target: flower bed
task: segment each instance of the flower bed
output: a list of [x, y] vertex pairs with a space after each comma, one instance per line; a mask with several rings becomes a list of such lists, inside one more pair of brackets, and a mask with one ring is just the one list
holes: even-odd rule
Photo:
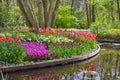
[[27, 30], [26, 28], [25, 30], [23, 29], [17, 30], [19, 29], [12, 31], [2, 31], [0, 34], [0, 65], [17, 64], [21, 63], [38, 62], [45, 60], [60, 58], [66, 58], [70, 57], [74, 55], [79, 55], [97, 47], [96, 39], [96, 35], [91, 32], [82, 31], [78, 32], [73, 30], [61, 29], [52, 29], [48, 28], [44, 29], [40, 28], [39, 31], [39, 33], [34, 33], [29, 31], [29, 29]]

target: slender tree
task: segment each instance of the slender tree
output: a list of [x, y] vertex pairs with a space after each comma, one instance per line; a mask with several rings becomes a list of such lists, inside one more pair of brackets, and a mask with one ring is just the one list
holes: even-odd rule
[[73, 12], [74, 0], [71, 0], [71, 15], [73, 15]]
[[2, 3], [2, 0], [0, 0], [0, 3]]
[[92, 21], [92, 7], [91, 4], [92, 6], [92, 1], [90, 0], [89, 1], [89, 14], [90, 24]]
[[95, 1], [93, 0], [92, 5], [92, 22], [95, 22]]
[[90, 24], [89, 13], [88, 5], [88, 2], [89, 1], [85, 0], [85, 8], [87, 21], [87, 25], [89, 28]]
[[45, 26], [44, 21], [44, 12], [43, 14], [44, 11], [42, 7], [43, 7], [43, 5], [42, 0], [37, 0], [37, 3], [39, 15], [39, 27], [43, 27], [44, 28], [45, 27], [44, 24]]
[[117, 5], [118, 13], [118, 18], [120, 22], [120, 2], [119, 4], [120, 1], [118, 0], [117, 1]]
[[36, 5], [38, 9], [38, 16], [36, 16], [35, 11], [33, 7], [34, 4], [32, 4], [32, 0], [17, 0], [18, 4], [25, 19], [28, 26], [30, 27], [34, 27], [35, 29], [35, 31], [37, 31], [39, 27], [43, 27], [44, 28], [49, 27], [53, 27], [55, 26], [55, 22], [56, 18], [59, 8], [61, 1], [62, 0], [36, 0]]
[[95, 0], [89, 0], [88, 8], [89, 20], [90, 24], [93, 22], [95, 22]]
[[[2, 0], [0, 0], [0, 13], [2, 10]], [[0, 28], [2, 26], [2, 22], [0, 20]], [[1, 20], [2, 18], [2, 16], [0, 16]]]
[[119, 54], [116, 55], [116, 60], [115, 69], [115, 73], [114, 77], [116, 78], [117, 74], [117, 70], [119, 69], [117, 69], [119, 65], [118, 66], [119, 62]]

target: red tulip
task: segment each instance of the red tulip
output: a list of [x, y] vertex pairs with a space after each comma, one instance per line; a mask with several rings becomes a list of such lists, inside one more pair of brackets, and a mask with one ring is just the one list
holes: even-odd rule
[[10, 40], [12, 38], [8, 35], [6, 35], [5, 38], [6, 40]]
[[0, 37], [0, 41], [3, 41], [3, 37], [1, 35]]

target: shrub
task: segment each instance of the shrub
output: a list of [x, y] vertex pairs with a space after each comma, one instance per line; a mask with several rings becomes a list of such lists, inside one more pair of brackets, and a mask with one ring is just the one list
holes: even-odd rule
[[120, 38], [120, 29], [107, 29], [99, 31], [98, 36], [98, 38], [103, 39], [110, 39], [111, 41], [111, 39], [115, 40], [119, 40]]
[[6, 63], [17, 63], [18, 61], [18, 63], [23, 61], [26, 55], [24, 48], [20, 45], [18, 45], [20, 44], [14, 41], [13, 42], [7, 41], [6, 40], [1, 42], [0, 43], [0, 61], [4, 61]]
[[14, 6], [10, 4], [9, 5], [4, 1], [3, 1], [1, 6], [0, 9], [0, 26], [3, 27], [12, 27], [23, 26], [27, 26], [25, 24], [25, 20], [23, 18], [21, 14], [18, 6]]
[[[66, 45], [66, 43], [62, 43], [61, 45], [57, 45], [49, 44], [48, 47], [50, 51], [52, 51], [56, 52], [56, 56], [57, 58], [64, 57], [71, 57], [73, 55], [78, 55], [90, 50], [91, 49], [95, 48], [96, 46], [96, 41], [92, 40], [89, 40], [85, 42], [80, 44], [81, 45], [76, 45], [72, 44], [68, 45], [70, 44]], [[87, 40], [87, 39], [86, 38], [86, 40]]]
[[78, 26], [77, 21], [78, 21], [77, 17], [74, 16], [70, 14], [70, 6], [60, 6], [59, 10], [56, 21], [56, 26], [60, 28], [69, 28]]

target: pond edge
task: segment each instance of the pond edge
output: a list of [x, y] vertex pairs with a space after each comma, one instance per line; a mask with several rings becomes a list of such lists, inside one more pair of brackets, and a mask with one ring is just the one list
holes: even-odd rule
[[91, 60], [93, 57], [93, 59], [99, 55], [100, 47], [98, 44], [96, 49], [93, 49], [83, 54], [77, 55], [78, 56], [73, 56], [70, 58], [64, 58], [58, 59], [48, 60], [40, 62], [31, 63], [27, 64], [17, 65], [4, 66], [0, 66], [0, 71], [5, 72], [13, 71], [24, 70], [32, 69], [37, 68], [42, 68], [46, 67], [59, 65], [62, 64], [66, 64], [76, 62], [80, 61], [78, 62], [81, 63]]
[[105, 39], [97, 39], [98, 42], [105, 43], [120, 43], [120, 41], [119, 40], [115, 40]]

